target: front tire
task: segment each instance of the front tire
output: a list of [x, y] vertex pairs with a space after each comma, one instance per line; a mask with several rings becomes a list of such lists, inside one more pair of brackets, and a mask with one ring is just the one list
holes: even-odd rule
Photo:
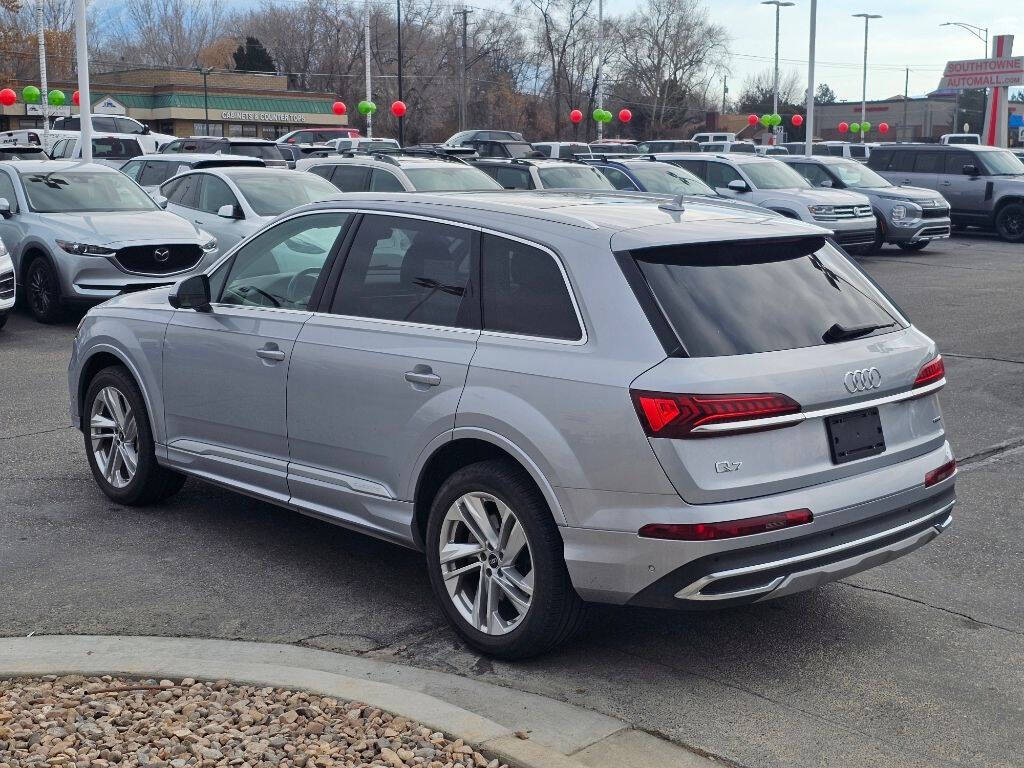
[[7, 324], [8, 314], [5, 312], [0, 313], [0, 329], [4, 329], [2, 328]]
[[63, 310], [58, 276], [46, 257], [38, 256], [29, 265], [26, 274], [25, 287], [27, 303], [30, 311], [34, 318], [41, 323], [50, 324], [59, 322], [63, 315]]
[[179, 491], [186, 480], [185, 476], [157, 464], [151, 426], [140, 390], [128, 372], [119, 366], [111, 366], [100, 371], [91, 381], [86, 394], [82, 416], [85, 448], [90, 469], [101, 490], [113, 501], [130, 506], [141, 506], [164, 500]]
[[432, 588], [449, 622], [467, 643], [484, 654], [506, 659], [519, 659], [542, 654], [567, 640], [583, 622], [585, 605], [574, 590], [564, 560], [562, 540], [547, 504], [529, 476], [511, 461], [491, 460], [463, 467], [446, 480], [433, 501], [427, 528], [427, 563]]
[[1002, 207], [996, 217], [995, 226], [1000, 238], [1006, 241], [1015, 243], [1024, 241], [1024, 203], [1011, 203]]
[[907, 252], [915, 252], [923, 250], [927, 246], [929, 241], [919, 241], [912, 243], [899, 243], [897, 244], [900, 249]]

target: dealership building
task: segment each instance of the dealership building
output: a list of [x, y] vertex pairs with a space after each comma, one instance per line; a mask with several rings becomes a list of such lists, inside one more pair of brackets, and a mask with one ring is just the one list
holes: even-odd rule
[[[347, 126], [348, 115], [337, 116], [331, 110], [336, 94], [292, 89], [287, 75], [226, 71], [210, 72], [206, 78], [197, 70], [163, 69], [131, 69], [92, 74], [90, 85], [93, 110], [97, 114], [129, 116], [146, 123], [153, 131], [181, 136], [205, 135], [258, 137], [272, 139], [297, 128]], [[0, 130], [42, 127], [42, 107], [38, 104], [24, 104], [19, 100], [15, 105], [0, 108]], [[51, 81], [48, 87], [64, 91], [69, 102], [78, 82]], [[60, 108], [51, 107], [51, 114], [77, 114], [77, 108], [65, 106]], [[20, 94], [22, 88], [38, 82], [26, 81], [6, 84]]]

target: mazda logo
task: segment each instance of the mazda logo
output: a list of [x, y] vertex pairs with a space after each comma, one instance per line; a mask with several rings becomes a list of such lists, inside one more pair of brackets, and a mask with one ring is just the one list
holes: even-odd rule
[[882, 375], [876, 367], [852, 371], [848, 371], [845, 375], [843, 380], [845, 388], [851, 393], [868, 391], [879, 387], [882, 380]]
[[169, 259], [170, 255], [170, 250], [167, 248], [158, 248], [154, 250], [154, 257], [157, 262], [165, 262]]

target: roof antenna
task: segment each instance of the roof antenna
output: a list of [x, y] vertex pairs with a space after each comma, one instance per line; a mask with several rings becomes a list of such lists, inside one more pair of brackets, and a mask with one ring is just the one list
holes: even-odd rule
[[658, 205], [659, 209], [672, 212], [681, 212], [685, 211], [684, 202], [684, 195], [681, 193], [673, 197], [672, 201], [667, 201]]

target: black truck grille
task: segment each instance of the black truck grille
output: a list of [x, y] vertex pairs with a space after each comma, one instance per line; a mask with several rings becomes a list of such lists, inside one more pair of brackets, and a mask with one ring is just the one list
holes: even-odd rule
[[950, 208], [938, 207], [929, 208], [927, 207], [922, 209], [922, 218], [928, 219], [929, 218], [944, 218], [949, 216]]
[[140, 274], [158, 275], [186, 271], [198, 265], [204, 255], [200, 245], [179, 244], [157, 245], [133, 246], [120, 249], [115, 256], [117, 263], [127, 271]]

